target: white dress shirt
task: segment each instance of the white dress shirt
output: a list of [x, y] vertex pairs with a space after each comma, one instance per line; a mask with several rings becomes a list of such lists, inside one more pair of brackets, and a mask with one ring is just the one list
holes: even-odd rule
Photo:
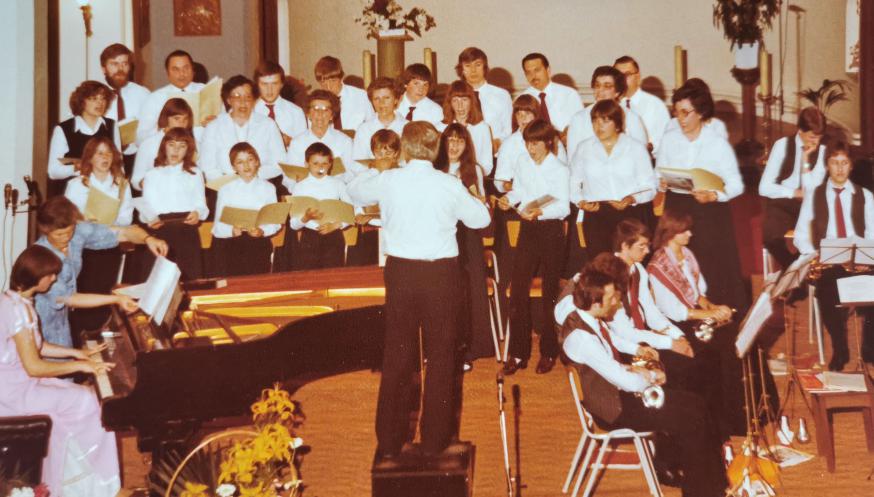
[[[503, 186], [499, 180], [504, 181], [512, 181], [515, 176], [515, 169], [520, 156], [528, 155], [523, 136], [521, 131], [517, 130], [510, 137], [503, 141], [498, 151], [494, 177], [496, 181], [495, 185], [499, 192], [504, 192]], [[558, 152], [556, 156], [560, 162], [568, 164], [568, 157], [565, 148], [561, 142], [557, 140]]]
[[527, 204], [545, 195], [552, 195], [556, 200], [542, 208], [543, 213], [537, 220], [563, 219], [570, 213], [569, 198], [569, 188], [570, 180], [568, 167], [557, 159], [553, 154], [549, 153], [538, 166], [527, 152], [524, 156], [519, 157], [515, 170], [515, 176], [512, 190], [505, 195], [511, 205], [518, 205], [519, 209], [523, 209]]
[[[137, 143], [138, 145], [151, 135], [157, 132], [157, 122], [164, 105], [168, 99], [170, 94], [180, 91], [187, 92], [195, 92], [201, 90], [205, 85], [201, 83], [191, 82], [184, 89], [180, 89], [172, 84], [169, 84], [154, 91], [147, 97], [142, 106], [140, 112], [139, 123], [137, 131]], [[200, 126], [201, 123], [192, 123], [193, 126]]]
[[648, 151], [643, 143], [629, 137], [625, 133], [621, 133], [609, 156], [604, 146], [598, 138], [593, 136], [580, 145], [570, 164], [570, 183], [571, 187], [570, 200], [576, 204], [584, 200], [590, 202], [613, 200], [619, 201], [632, 193], [636, 204], [650, 202], [654, 198], [658, 184]]
[[427, 121], [439, 128], [444, 118], [442, 107], [426, 96], [416, 103], [412, 104], [405, 93], [402, 97], [396, 112], [405, 119], [411, 106], [414, 108], [412, 121]]
[[[874, 239], [874, 198], [869, 190], [847, 181], [844, 185], [844, 189], [840, 195], [845, 226], [847, 237], [859, 236], [866, 239]], [[803, 255], [817, 252], [812, 239], [811, 224], [814, 218], [813, 204], [814, 200], [814, 189], [805, 193], [798, 219], [795, 227], [793, 243]], [[865, 234], [856, 233], [852, 219], [852, 197], [857, 188], [862, 188], [865, 202], [864, 209], [864, 216]], [[834, 212], [835, 186], [831, 179], [828, 179], [825, 193], [828, 212], [828, 220], [825, 238], [830, 239], [838, 238]]]
[[716, 192], [718, 201], [725, 202], [743, 193], [744, 186], [740, 173], [736, 157], [730, 144], [724, 139], [706, 127], [702, 127], [698, 137], [691, 142], [680, 129], [670, 131], [664, 134], [657, 158], [657, 167], [684, 169], [690, 169], [697, 168], [706, 170], [718, 176], [723, 180], [725, 192]]
[[671, 118], [666, 105], [661, 99], [640, 89], [638, 89], [632, 97], [622, 99], [622, 106], [625, 110], [629, 108], [640, 116], [646, 129], [648, 138], [653, 147], [654, 154], [659, 148], [662, 137], [666, 131]]
[[[198, 167], [193, 170], [194, 174], [184, 171], [181, 164], [153, 168], [145, 174], [142, 197], [149, 209], [156, 214], [197, 211], [200, 220], [207, 219], [209, 212], [205, 198], [205, 188], [202, 172]], [[155, 219], [142, 219], [148, 223]]]
[[512, 134], [512, 99], [508, 91], [500, 87], [484, 82], [480, 87], [475, 89], [479, 98], [484, 119], [491, 129], [492, 134], [494, 138], [503, 141]]
[[[303, 132], [307, 129], [307, 120], [305, 114], [301, 108], [295, 104], [281, 97], [279, 97], [272, 103], [275, 117], [275, 122], [281, 132], [289, 137], [293, 137]], [[269, 110], [268, 105], [264, 100], [259, 98], [256, 102], [253, 112], [269, 117]]]
[[[54, 129], [50, 142], [48, 160], [48, 178], [58, 180], [69, 178], [77, 175], [74, 165], [67, 165], [61, 164], [60, 159], [64, 157], [70, 150], [65, 134], [60, 125], [56, 125]], [[74, 124], [74, 130], [86, 135], [94, 136], [100, 128], [106, 121], [102, 118], [98, 119], [95, 127], [91, 128], [81, 116], [73, 116]], [[120, 138], [117, 123], [113, 126], [113, 141], [116, 147], [120, 149]]]
[[244, 126], [238, 126], [229, 113], [225, 113], [218, 116], [206, 126], [198, 163], [204, 172], [208, 182], [223, 175], [234, 173], [229, 154], [231, 147], [240, 142], [246, 142], [253, 146], [257, 152], [260, 160], [259, 177], [267, 179], [279, 176], [282, 172], [278, 165], [285, 157], [285, 147], [280, 133], [275, 123], [269, 118], [253, 112]]
[[[84, 185], [84, 177], [78, 176], [70, 180], [66, 186], [65, 195], [84, 215], [90, 187], [93, 187], [103, 193], [112, 198], [119, 199], [119, 185], [114, 183], [112, 175], [109, 173], [104, 181], [99, 180], [93, 173], [89, 177], [89, 186]], [[133, 207], [130, 187], [127, 181], [125, 181], [124, 192], [116, 219], [113, 223], [114, 226], [128, 226], [132, 223]]]
[[[130, 81], [119, 91], [124, 101], [125, 117], [125, 122], [135, 119], [139, 120], [142, 108], [150, 93], [148, 89], [134, 82]], [[118, 98], [115, 98], [106, 110], [105, 117], [112, 119], [118, 123]], [[137, 143], [130, 143], [124, 151], [125, 155], [135, 154], [137, 150]]]
[[[225, 206], [253, 210], [259, 210], [266, 205], [277, 202], [275, 187], [269, 181], [256, 177], [246, 183], [241, 177], [231, 181], [218, 190], [216, 205], [216, 215], [212, 230], [213, 236], [219, 238], [229, 238], [233, 236], [233, 226], [220, 221]], [[264, 233], [264, 237], [269, 237], [277, 233], [281, 226], [277, 224], [266, 224], [258, 226]]]
[[[483, 168], [477, 164], [476, 168], [477, 182], [478, 193], [481, 195], [484, 195], [485, 189], [484, 190], [483, 172]], [[461, 180], [460, 173], [460, 163], [456, 162], [449, 164], [448, 173], [457, 177]]]
[[[721, 119], [714, 117], [704, 122], [703, 127], [709, 130], [725, 140], [729, 140], [729, 136], [727, 128], [725, 124]], [[669, 123], [665, 129], [665, 133], [681, 129], [678, 121], [675, 117], [670, 119]]]
[[342, 127], [347, 130], [357, 130], [360, 125], [374, 117], [375, 113], [366, 91], [343, 83], [339, 94], [340, 104], [340, 112]]
[[430, 161], [410, 160], [400, 168], [387, 170], [381, 173], [372, 169], [365, 171], [352, 181], [348, 189], [350, 197], [359, 205], [379, 204], [385, 240], [385, 253], [391, 256], [419, 260], [434, 260], [459, 256], [456, 238], [456, 225], [460, 221], [470, 228], [477, 229], [486, 227], [490, 221], [488, 208], [468, 192], [459, 179], [435, 169]]
[[[161, 143], [165, 134], [164, 130], [159, 130], [157, 133], [152, 135], [140, 144], [137, 152], [131, 177], [131, 186], [139, 192], [142, 188], [142, 181], [146, 173], [154, 167], [154, 163]], [[202, 137], [204, 129], [201, 127], [194, 127], [193, 133], [197, 147], [200, 149], [202, 141]]]
[[[347, 184], [357, 174], [368, 168], [364, 165], [353, 160], [352, 149], [352, 139], [341, 131], [329, 127], [323, 137], [319, 138], [309, 129], [299, 135], [294, 137], [289, 148], [286, 160], [287, 164], [306, 167], [305, 150], [315, 142], [321, 142], [330, 148], [334, 156], [342, 159], [346, 172], [340, 176]], [[295, 182], [293, 178], [283, 175], [283, 183], [289, 191], [293, 190]]]
[[[675, 322], [683, 322], [688, 320], [689, 307], [681, 300], [657, 278], [652, 278], [650, 281], [653, 294], [656, 305], [663, 315]], [[680, 264], [682, 274], [695, 292], [694, 298], [696, 302], [701, 296], [706, 296], [707, 284], [703, 274], [698, 275], [697, 282], [685, 258]], [[668, 255], [672, 258], [675, 256], [671, 253]]]
[[[576, 89], [556, 83], [551, 82], [542, 90], [546, 95], [545, 97], [550, 119], [553, 127], [562, 132], [570, 123], [572, 116], [583, 109], [582, 101], [580, 96]], [[523, 94], [528, 94], [533, 96], [540, 102], [539, 95], [542, 91], [530, 86], [523, 91]]]
[[[766, 166], [762, 174], [759, 186], [759, 195], [770, 198], [783, 198], [790, 199], [794, 197], [794, 193], [797, 188], [802, 188], [805, 192], [813, 189], [821, 184], [825, 176], [826, 172], [824, 157], [825, 149], [824, 145], [819, 146], [815, 164], [803, 164], [804, 160], [803, 143], [801, 138], [796, 132], [794, 136], [795, 148], [795, 158], [791, 174], [778, 184], [777, 180], [786, 154], [787, 141], [793, 137], [784, 137], [776, 141], [772, 147]], [[811, 168], [806, 172], [802, 172], [802, 167]]]
[[[325, 176], [318, 178], [310, 175], [294, 185], [294, 189], [291, 192], [293, 196], [303, 196], [315, 198], [321, 200], [340, 200], [347, 203], [352, 203], [352, 201], [347, 193], [346, 185], [339, 177], [333, 176]], [[301, 217], [292, 217], [289, 222], [292, 229], [299, 230], [305, 227], [310, 229], [317, 230], [321, 224], [318, 220], [313, 220], [303, 223]], [[347, 224], [343, 223], [342, 227], [346, 228]]]
[[[568, 335], [563, 344], [563, 350], [568, 357], [575, 362], [589, 366], [605, 379], [621, 390], [631, 392], [641, 392], [651, 385], [648, 379], [643, 375], [632, 371], [614, 359], [610, 346], [606, 339], [602, 336], [601, 322], [582, 310], [575, 310], [581, 318], [596, 334], [580, 329], [575, 330]], [[632, 344], [612, 334], [611, 339], [617, 350], [625, 353], [634, 354], [638, 348], [638, 344]], [[633, 350], [627, 350], [632, 346]]]
[[[595, 136], [591, 118], [591, 111], [594, 103], [573, 116], [568, 127], [567, 138], [567, 146], [569, 157], [573, 158], [578, 147], [585, 141]], [[638, 115], [630, 110], [623, 108], [625, 128], [623, 132], [627, 136], [645, 144], [649, 141], [642, 121]]]
[[387, 125], [381, 122], [377, 116], [374, 116], [360, 125], [357, 130], [353, 142], [352, 158], [356, 160], [365, 160], [374, 158], [371, 148], [371, 137], [378, 131], [382, 129], [389, 129], [395, 132], [400, 137], [407, 122], [403, 117], [396, 113], [392, 121]]

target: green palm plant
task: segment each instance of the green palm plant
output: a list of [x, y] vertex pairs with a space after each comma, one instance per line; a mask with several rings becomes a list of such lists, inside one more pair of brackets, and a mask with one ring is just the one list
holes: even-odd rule
[[800, 96], [814, 105], [824, 114], [827, 114], [829, 108], [836, 103], [848, 100], [847, 94], [849, 86], [849, 82], [841, 79], [835, 80], [824, 79], [822, 85], [817, 89], [810, 88], [797, 92]]
[[731, 42], [731, 48], [737, 45], [762, 41], [763, 32], [771, 27], [773, 19], [779, 11], [780, 0], [717, 0], [713, 8], [713, 21], [715, 26], [722, 28], [725, 38]]

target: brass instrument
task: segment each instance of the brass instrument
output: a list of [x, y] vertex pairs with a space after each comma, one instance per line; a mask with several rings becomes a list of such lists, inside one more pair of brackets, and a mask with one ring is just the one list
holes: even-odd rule
[[[716, 330], [733, 322], [732, 318], [725, 320], [717, 320], [713, 318], [707, 318], [700, 321], [693, 329], [694, 334], [701, 342], [706, 343], [711, 341]], [[731, 309], [733, 313], [737, 311], [735, 309]]]
[[857, 264], [851, 260], [847, 262], [839, 264], [828, 263], [820, 261], [819, 256], [816, 256], [810, 263], [806, 277], [809, 283], [815, 283], [821, 278], [823, 271], [831, 267], [840, 266], [849, 274], [862, 274], [870, 272], [872, 267], [867, 265]]
[[[643, 390], [644, 391], [634, 394], [642, 399], [643, 404], [646, 408], [659, 409], [664, 405], [665, 395], [663, 388], [659, 385], [652, 384]], [[632, 366], [643, 368], [650, 371], [657, 371], [662, 373], [666, 372], [664, 366], [660, 361], [646, 358], [639, 356], [635, 356], [632, 360]]]

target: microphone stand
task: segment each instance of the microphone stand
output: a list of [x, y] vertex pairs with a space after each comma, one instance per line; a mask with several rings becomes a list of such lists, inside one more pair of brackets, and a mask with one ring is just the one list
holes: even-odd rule
[[526, 487], [522, 484], [521, 475], [520, 425], [521, 405], [521, 390], [519, 384], [515, 384], [512, 388], [514, 408], [515, 449], [516, 465], [516, 477], [515, 481], [516, 485], [516, 497], [522, 497], [522, 489]]
[[507, 427], [504, 405], [506, 401], [504, 394], [504, 377], [503, 372], [499, 370], [496, 377], [499, 411], [499, 417], [503, 454], [504, 466], [504, 470], [507, 488], [506, 489], [508, 497], [514, 497], [514, 479], [510, 465], [508, 444]]

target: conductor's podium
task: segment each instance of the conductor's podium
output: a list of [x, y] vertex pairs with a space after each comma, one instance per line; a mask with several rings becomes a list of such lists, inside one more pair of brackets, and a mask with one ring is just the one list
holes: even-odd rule
[[372, 468], [372, 497], [471, 497], [473, 493], [473, 473], [475, 454], [475, 446], [469, 442], [454, 442], [440, 456], [426, 457], [418, 454], [418, 447], [414, 445], [411, 449], [405, 450], [397, 457], [387, 460], [375, 456]]

